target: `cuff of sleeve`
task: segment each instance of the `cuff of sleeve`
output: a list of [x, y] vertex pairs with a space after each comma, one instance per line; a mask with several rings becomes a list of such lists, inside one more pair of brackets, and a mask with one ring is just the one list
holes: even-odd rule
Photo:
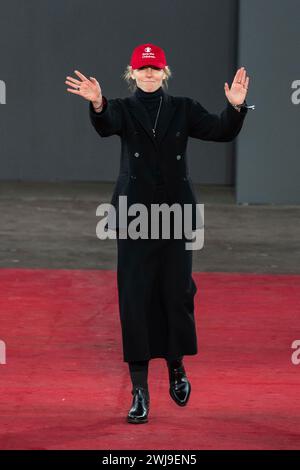
[[91, 101], [89, 102], [90, 104], [90, 110], [93, 114], [97, 115], [101, 115], [106, 110], [108, 101], [107, 100], [105, 96], [102, 96], [103, 103], [103, 107], [101, 111], [100, 112], [96, 112]]
[[[228, 100], [227, 105], [227, 107], [231, 115], [238, 117], [245, 117], [249, 109], [243, 106], [242, 106], [239, 111], [233, 107], [231, 103]], [[246, 101], [245, 100], [243, 104], [247, 105]]]

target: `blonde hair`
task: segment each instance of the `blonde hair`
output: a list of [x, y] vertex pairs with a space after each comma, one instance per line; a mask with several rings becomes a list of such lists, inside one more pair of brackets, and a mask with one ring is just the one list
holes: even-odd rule
[[[132, 79], [131, 77], [132, 71], [132, 67], [129, 65], [127, 65], [124, 72], [123, 71], [122, 77], [127, 83], [130, 90], [133, 92], [135, 91], [137, 87], [136, 84], [136, 80]], [[168, 87], [168, 81], [172, 74], [171, 70], [170, 70], [169, 66], [164, 66], [163, 70], [166, 76], [167, 77], [163, 79], [162, 83], [162, 87], [165, 91]]]

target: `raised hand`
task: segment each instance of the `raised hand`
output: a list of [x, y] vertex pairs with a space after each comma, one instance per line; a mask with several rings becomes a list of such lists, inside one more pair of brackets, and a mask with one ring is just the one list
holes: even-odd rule
[[226, 81], [224, 87], [225, 94], [229, 102], [234, 105], [238, 105], [243, 103], [246, 97], [248, 89], [249, 81], [249, 76], [246, 76], [246, 68], [242, 67], [238, 69], [232, 83], [231, 87], [230, 89]]
[[66, 84], [73, 88], [67, 88], [67, 91], [80, 96], [92, 102], [101, 104], [102, 100], [102, 95], [101, 88], [97, 80], [93, 77], [89, 77], [89, 79], [77, 70], [73, 72], [78, 76], [80, 80], [67, 76]]

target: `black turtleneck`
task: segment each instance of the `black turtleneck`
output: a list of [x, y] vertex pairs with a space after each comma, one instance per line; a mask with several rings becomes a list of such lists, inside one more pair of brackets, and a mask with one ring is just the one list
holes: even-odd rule
[[[141, 89], [142, 88], [137, 87], [134, 93], [137, 98], [141, 101], [148, 111], [151, 119], [152, 126], [155, 126], [154, 125], [159, 107], [160, 101], [160, 97], [164, 95], [164, 92], [162, 87], [158, 88], [156, 91], [152, 92], [146, 92]], [[159, 119], [158, 117], [158, 121], [157, 125], [159, 123]]]
[[163, 95], [163, 90], [162, 86], [153, 92], [146, 92], [140, 88], [138, 87], [136, 88], [135, 93], [136, 96], [141, 99], [152, 100], [162, 95]]

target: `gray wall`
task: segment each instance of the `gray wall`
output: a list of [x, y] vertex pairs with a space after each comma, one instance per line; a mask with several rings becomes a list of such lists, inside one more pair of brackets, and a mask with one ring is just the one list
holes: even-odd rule
[[237, 203], [300, 203], [300, 159], [299, 150], [300, 96], [300, 63], [299, 59], [300, 41], [300, 0], [250, 0], [240, 0], [239, 63], [248, 67], [251, 79], [248, 101], [256, 103], [256, 110], [248, 112], [247, 123], [237, 142], [237, 168], [236, 189]]
[[[98, 136], [88, 120], [88, 102], [66, 91], [65, 77], [77, 69], [98, 79], [107, 98], [126, 97], [130, 93], [121, 76], [135, 46], [145, 42], [152, 42], [164, 48], [173, 74], [167, 93], [188, 96], [198, 100], [211, 112], [221, 112], [226, 104], [223, 85], [225, 81], [231, 81], [235, 72], [237, 4], [235, 0], [186, 0], [155, 0], [147, 1], [95, 0], [12, 0], [8, 2], [0, 0], [0, 40], [2, 45], [0, 79], [6, 83], [6, 104], [0, 104], [0, 137], [1, 141], [0, 180], [88, 180], [113, 181], [118, 174], [120, 146], [118, 137], [102, 139]], [[233, 143], [209, 143], [191, 139], [188, 146], [192, 176], [195, 182], [223, 184], [232, 184], [234, 176]], [[253, 64], [250, 59], [249, 63], [253, 72]]]

